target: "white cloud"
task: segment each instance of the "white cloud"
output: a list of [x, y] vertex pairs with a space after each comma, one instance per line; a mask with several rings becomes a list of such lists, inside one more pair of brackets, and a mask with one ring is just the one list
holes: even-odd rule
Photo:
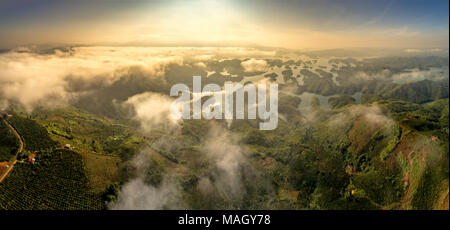
[[135, 119], [139, 121], [144, 132], [151, 132], [154, 128], [163, 126], [165, 126], [161, 128], [172, 129], [178, 126], [177, 120], [172, 119], [172, 116], [170, 116], [170, 108], [174, 98], [159, 94], [156, 93], [146, 92], [147, 93], [139, 94], [129, 98], [125, 103], [125, 105], [132, 105], [134, 109], [135, 113]]
[[241, 65], [244, 68], [246, 72], [253, 72], [264, 71], [267, 65], [267, 63], [265, 60], [261, 60], [253, 59], [252, 57], [252, 59], [242, 62]]
[[66, 90], [69, 85], [65, 78], [69, 76], [75, 76], [81, 79], [90, 80], [96, 77], [101, 77], [103, 82], [107, 84], [112, 82], [124, 74], [132, 67], [138, 67], [144, 71], [147, 76], [163, 76], [165, 68], [170, 63], [183, 64], [183, 57], [172, 53], [166, 50], [161, 50], [150, 48], [116, 47], [77, 47], [68, 52], [63, 52], [58, 50], [53, 54], [41, 54], [30, 52], [30, 49], [17, 49], [0, 55], [0, 93], [3, 98], [21, 103], [29, 112], [37, 104], [47, 101], [51, 98], [52, 104], [67, 103], [71, 97], [76, 96]]

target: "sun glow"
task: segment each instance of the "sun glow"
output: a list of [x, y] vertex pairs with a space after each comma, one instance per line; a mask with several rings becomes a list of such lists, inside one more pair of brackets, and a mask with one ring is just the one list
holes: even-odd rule
[[[139, 32], [139, 39], [147, 41], [156, 41], [175, 42], [184, 41], [185, 43], [194, 42], [223, 42], [227, 41], [236, 42], [252, 42], [252, 37], [257, 33], [256, 26], [251, 25], [250, 20], [223, 2], [217, 1], [203, 1], [187, 2], [188, 1], [166, 6], [155, 14], [150, 15], [143, 20], [142, 24], [138, 27], [136, 32], [143, 30], [146, 32]], [[157, 18], [157, 23], [154, 22]]]

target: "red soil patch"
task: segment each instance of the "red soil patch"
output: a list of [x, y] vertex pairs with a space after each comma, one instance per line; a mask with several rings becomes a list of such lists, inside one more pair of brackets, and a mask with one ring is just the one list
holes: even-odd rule
[[0, 162], [0, 174], [1, 176], [4, 172], [8, 167], [7, 167], [9, 164], [9, 162]]

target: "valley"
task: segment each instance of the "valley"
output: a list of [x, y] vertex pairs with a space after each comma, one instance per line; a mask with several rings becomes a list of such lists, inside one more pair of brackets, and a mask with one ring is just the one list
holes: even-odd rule
[[[244, 209], [347, 210], [448, 209], [449, 156], [448, 152], [448, 72], [435, 69], [448, 69], [448, 56], [441, 54], [430, 56], [409, 56], [401, 52], [394, 56], [351, 58], [352, 51], [340, 57], [315, 53], [281, 50], [266, 52], [255, 49], [240, 49], [244, 56], [223, 58], [228, 49], [178, 48], [179, 56], [173, 55], [159, 63], [157, 59], [137, 60], [131, 54], [126, 60], [131, 65], [119, 67], [112, 65], [99, 73], [91, 73], [83, 63], [78, 68], [89, 77], [48, 72], [46, 79], [53, 78], [52, 91], [33, 94], [32, 101], [25, 93], [9, 95], [6, 91], [0, 93], [9, 103], [1, 109], [12, 116], [2, 118], [0, 128], [0, 208], [10, 210], [190, 209]], [[170, 104], [175, 98], [169, 96], [171, 85], [181, 82], [192, 88], [192, 76], [202, 76], [200, 84], [253, 83], [279, 84], [279, 126], [273, 130], [259, 130], [260, 119], [207, 120], [201, 119], [172, 120], [169, 116]], [[55, 49], [42, 54], [33, 51], [21, 52], [9, 51], [1, 55], [24, 55], [45, 66], [52, 58], [72, 64], [87, 56], [101, 67], [106, 60], [123, 59], [115, 53], [135, 52], [166, 56], [167, 49], [159, 48], [132, 49], [124, 47], [73, 47], [66, 50]], [[99, 58], [96, 52], [104, 52]], [[12, 72], [23, 71], [19, 67]]]

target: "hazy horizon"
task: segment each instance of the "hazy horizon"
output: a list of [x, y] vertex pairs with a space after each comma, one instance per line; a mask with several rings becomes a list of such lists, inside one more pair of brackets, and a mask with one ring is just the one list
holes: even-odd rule
[[17, 1], [5, 1], [0, 9], [0, 48], [10, 48], [26, 45], [58, 44], [160, 46], [219, 46], [217, 45], [276, 47], [294, 49], [322, 49], [367, 47], [372, 48], [448, 48], [449, 28], [448, 1], [308, 1], [270, 1], [266, 0], [254, 1], [226, 1], [204, 0], [183, 1], [179, 0], [163, 1], [150, 0], [116, 1], [76, 1], [70, 0], [60, 1], [48, 0], [42, 1], [21, 0]]

